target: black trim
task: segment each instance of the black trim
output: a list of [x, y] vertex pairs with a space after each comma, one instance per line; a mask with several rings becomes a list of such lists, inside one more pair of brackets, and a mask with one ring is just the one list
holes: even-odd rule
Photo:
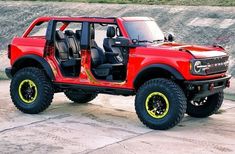
[[[190, 100], [193, 100], [203, 98], [214, 94], [223, 91], [228, 85], [229, 80], [231, 77], [231, 75], [229, 75], [227, 76], [215, 79], [205, 80], [188, 81], [184, 81], [184, 83], [186, 87], [187, 90], [185, 91], [187, 92], [189, 96], [188, 96]], [[211, 87], [213, 83], [213, 89], [210, 89], [210, 85]], [[200, 90], [197, 88], [200, 87]]]
[[90, 23], [88, 22], [83, 22], [82, 25], [82, 29], [81, 40], [80, 45], [81, 49], [85, 49], [86, 50], [90, 49]]
[[46, 37], [47, 43], [53, 43], [54, 39], [54, 36], [56, 35], [54, 35], [56, 27], [56, 21], [54, 20], [50, 20], [48, 23], [46, 34]]
[[229, 80], [231, 77], [231, 75], [227, 75], [227, 76], [220, 78], [215, 79], [203, 80], [199, 80], [189, 81], [185, 81], [186, 84], [200, 85], [210, 83], [216, 82], [220, 82], [225, 80]]
[[149, 66], [148, 66], [142, 69], [135, 78], [134, 81], [134, 85], [135, 87], [138, 83], [139, 79], [141, 79], [142, 74], [143, 75], [149, 70], [154, 68], [155, 69], [161, 69], [165, 70], [169, 72], [178, 80], [184, 80], [184, 77], [174, 68], [165, 64], [154, 64]]
[[[27, 62], [27, 60], [31, 59], [36, 61], [41, 64], [41, 65], [46, 72], [46, 73], [51, 80], [54, 80], [55, 79], [54, 74], [50, 66], [47, 61], [43, 58], [36, 55], [27, 55], [23, 57], [22, 57], [15, 61], [13, 65], [12, 66], [13, 71], [12, 69], [11, 73], [12, 77], [16, 72], [15, 70], [19, 70], [15, 68], [19, 68], [19, 67], [22, 63]], [[35, 67], [33, 66], [28, 66], [31, 67]]]
[[10, 67], [6, 68], [5, 69], [5, 74], [6, 74], [8, 78], [12, 79], [12, 75], [11, 71], [12, 73], [12, 68]]
[[116, 88], [103, 87], [97, 86], [91, 86], [78, 84], [74, 84], [58, 83], [54, 83], [55, 86], [61, 89], [65, 89], [63, 90], [69, 89], [82, 90], [91, 92], [100, 93], [116, 95], [122, 95], [126, 96], [135, 95], [135, 90], [128, 89]]
[[8, 44], [8, 51], [7, 49], [8, 53], [7, 51], [8, 57], [8, 59], [11, 59], [11, 44]]

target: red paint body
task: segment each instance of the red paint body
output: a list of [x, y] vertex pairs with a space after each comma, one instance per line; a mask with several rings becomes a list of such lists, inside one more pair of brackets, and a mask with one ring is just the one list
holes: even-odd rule
[[[216, 78], [222, 77], [226, 74], [224, 73], [206, 76], [195, 76], [190, 73], [190, 60], [194, 58], [206, 58], [210, 56], [210, 54], [204, 54], [207, 52], [216, 51], [216, 54], [226, 54], [222, 48], [218, 47], [206, 47], [187, 45], [183, 45], [175, 43], [166, 43], [168, 42], [156, 45], [150, 45], [146, 47], [141, 47], [131, 48], [129, 53], [129, 57], [127, 69], [127, 77], [125, 81], [121, 83], [119, 82], [110, 82], [102, 80], [98, 80], [93, 76], [94, 80], [90, 80], [85, 70], [90, 70], [91, 64], [91, 59], [90, 52], [82, 50], [81, 53], [82, 60], [81, 61], [81, 72], [79, 76], [72, 78], [64, 77], [61, 73], [56, 58], [52, 55], [45, 58], [52, 68], [55, 78], [54, 82], [59, 83], [79, 84], [97, 86], [117, 88], [134, 89], [133, 83], [135, 78], [141, 70], [148, 66], [152, 64], [165, 64], [170, 66], [174, 68], [183, 76], [185, 80], [200, 80]], [[11, 44], [11, 65], [13, 65], [16, 60], [26, 55], [30, 54], [37, 55], [43, 57], [46, 42], [45, 37], [28, 37], [28, 35], [38, 22], [45, 21], [53, 20], [53, 19], [69, 21], [87, 21], [107, 23], [114, 23], [115, 19], [103, 18], [67, 17], [42, 17], [35, 20], [29, 27], [21, 37], [15, 37]], [[124, 37], [129, 38], [128, 33], [127, 33], [123, 24], [124, 21], [134, 20], [143, 20], [140, 18], [116, 18], [116, 22], [121, 32]], [[192, 53], [187, 52], [183, 50], [186, 49], [194, 52]], [[62, 30], [66, 27], [62, 27], [61, 26]]]

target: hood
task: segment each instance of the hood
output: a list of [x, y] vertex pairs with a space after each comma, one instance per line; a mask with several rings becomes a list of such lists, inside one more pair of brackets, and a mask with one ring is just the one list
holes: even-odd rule
[[187, 52], [194, 56], [194, 57], [198, 59], [201, 58], [207, 58], [223, 56], [227, 56], [229, 54], [220, 46], [215, 46], [217, 45], [211, 46], [206, 46], [190, 45], [174, 43], [170, 43], [166, 42], [166, 43], [156, 45], [152, 45], [149, 47], [154, 48], [162, 48], [170, 50], [175, 50], [185, 52]]

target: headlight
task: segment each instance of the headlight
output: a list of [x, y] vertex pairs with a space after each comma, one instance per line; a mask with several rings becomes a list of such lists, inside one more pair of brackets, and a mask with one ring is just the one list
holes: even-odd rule
[[206, 70], [208, 69], [209, 65], [205, 65], [199, 60], [194, 60], [192, 61], [191, 62], [191, 67], [192, 65], [191, 69], [191, 73], [195, 75], [206, 75]]
[[194, 72], [196, 73], [200, 73], [201, 69], [200, 65], [201, 67], [201, 61], [196, 61], [193, 66]]

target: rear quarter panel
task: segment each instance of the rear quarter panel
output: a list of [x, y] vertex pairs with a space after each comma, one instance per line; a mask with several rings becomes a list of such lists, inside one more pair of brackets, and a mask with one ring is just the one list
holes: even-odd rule
[[46, 41], [44, 37], [15, 37], [12, 42], [11, 45], [11, 65], [13, 65], [16, 60], [25, 55], [32, 54], [37, 55], [41, 57], [43, 56], [43, 53]]

